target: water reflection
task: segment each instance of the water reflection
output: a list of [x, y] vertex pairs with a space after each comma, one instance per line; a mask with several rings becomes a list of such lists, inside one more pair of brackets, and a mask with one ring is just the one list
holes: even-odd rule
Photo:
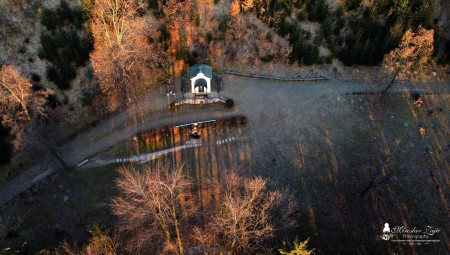
[[[189, 123], [154, 129], [139, 133], [136, 137], [125, 144], [125, 151], [121, 153], [124, 157], [155, 152], [199, 141], [201, 142], [201, 146], [187, 149], [176, 150], [163, 156], [147, 162], [152, 168], [156, 168], [160, 165], [168, 166], [172, 169], [176, 169], [182, 166], [186, 174], [195, 181], [195, 192], [199, 199], [201, 208], [207, 209], [211, 201], [217, 201], [219, 194], [219, 190], [218, 186], [213, 184], [217, 183], [220, 176], [220, 171], [224, 171], [228, 169], [234, 169], [251, 158], [248, 146], [243, 146], [246, 140], [242, 129], [247, 125], [247, 118], [244, 116], [234, 116], [236, 117], [223, 118], [205, 122]], [[194, 126], [198, 134], [198, 138], [191, 137]]]

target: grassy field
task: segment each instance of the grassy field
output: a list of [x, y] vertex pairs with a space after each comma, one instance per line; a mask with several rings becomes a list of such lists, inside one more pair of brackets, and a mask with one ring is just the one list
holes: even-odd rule
[[[203, 147], [179, 151], [148, 163], [153, 165], [162, 164], [174, 167], [184, 166], [185, 172], [195, 179], [203, 203], [209, 203], [212, 191], [204, 187], [203, 181], [209, 178], [218, 179], [221, 172], [234, 170], [248, 176], [258, 175], [270, 179], [270, 186], [278, 188], [288, 187], [295, 196], [300, 206], [297, 231], [288, 235], [302, 239], [310, 238], [310, 246], [319, 254], [446, 254], [450, 245], [448, 234], [450, 163], [450, 99], [448, 95], [426, 95], [424, 108], [414, 108], [410, 94], [368, 94], [354, 95], [344, 93], [359, 87], [358, 83], [335, 82], [321, 83], [283, 83], [264, 80], [227, 77], [223, 94], [235, 99], [234, 113], [248, 117], [247, 124], [226, 126], [205, 125], [201, 129]], [[2, 216], [3, 230], [16, 229], [20, 237], [2, 240], [1, 246], [13, 244], [19, 245], [26, 240], [34, 250], [63, 239], [83, 241], [88, 236], [87, 231], [94, 224], [111, 225], [115, 222], [107, 205], [114, 192], [115, 166], [59, 175], [46, 184], [41, 185], [37, 193], [26, 194], [2, 211], [2, 215], [9, 215], [9, 220]], [[139, 134], [137, 142], [132, 140], [98, 156], [104, 158], [122, 157], [176, 146], [186, 142], [186, 132], [150, 131]], [[391, 225], [422, 229], [430, 225], [442, 231], [434, 236], [439, 242], [426, 245], [405, 245], [380, 239], [385, 222]], [[216, 141], [235, 136], [238, 141], [219, 145]], [[427, 127], [425, 135], [419, 135], [419, 126]]]

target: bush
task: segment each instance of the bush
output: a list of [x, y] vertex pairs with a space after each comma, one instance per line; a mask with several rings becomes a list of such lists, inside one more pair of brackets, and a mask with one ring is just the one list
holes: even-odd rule
[[273, 61], [274, 57], [274, 55], [272, 54], [268, 54], [264, 56], [259, 59], [264, 62], [269, 62]]
[[226, 107], [228, 108], [232, 108], [234, 105], [234, 100], [230, 99], [227, 99], [225, 103]]
[[94, 78], [94, 74], [93, 69], [91, 66], [88, 66], [85, 71], [85, 74], [88, 79], [91, 80]]
[[[307, 19], [308, 15], [305, 11], [304, 9], [303, 9], [299, 11], [297, 15], [297, 20], [300, 21], [305, 21]], [[301, 2], [299, 1], [298, 1], [296, 2]]]
[[47, 78], [51, 81], [55, 83], [58, 88], [62, 90], [66, 90], [70, 88], [70, 81], [76, 77], [76, 72], [72, 65], [68, 65], [65, 63], [59, 63], [57, 67], [50, 65], [47, 69]]
[[277, 23], [278, 29], [277, 31], [280, 36], [284, 37], [288, 35], [289, 34], [293, 35], [294, 34], [297, 32], [297, 27], [286, 21], [286, 17], [284, 16], [282, 16], [278, 24]]
[[164, 23], [162, 24], [161, 24], [158, 30], [159, 30], [160, 34], [159, 38], [159, 42], [164, 42], [169, 41], [171, 36], [166, 24]]
[[195, 15], [194, 19], [195, 23], [195, 26], [198, 27], [200, 26], [200, 14], [197, 12]]
[[46, 73], [47, 77], [48, 80], [53, 82], [56, 81], [56, 80], [58, 76], [58, 70], [53, 66], [49, 66], [47, 69]]
[[305, 48], [303, 54], [302, 64], [309, 65], [316, 63], [319, 57], [319, 48], [316, 46], [308, 44]]
[[36, 83], [39, 83], [41, 81], [41, 77], [37, 74], [36, 73], [32, 73], [31, 76], [31, 80]]
[[59, 19], [59, 18], [55, 12], [51, 10], [47, 9], [44, 9], [42, 13], [41, 20], [41, 24], [47, 29], [51, 31], [56, 29], [57, 27], [61, 22]]
[[25, 46], [21, 46], [20, 48], [19, 46], [18, 53], [20, 54], [24, 54], [26, 52], [27, 48]]
[[158, 9], [153, 11], [153, 15], [159, 20], [164, 18], [165, 16], [165, 14], [163, 10], [158, 8]]
[[355, 9], [359, 8], [359, 7], [361, 4], [362, 0], [344, 0], [343, 2], [342, 0], [342, 5], [345, 9], [347, 11], [355, 10]]
[[33, 84], [32, 89], [33, 91], [37, 91], [44, 90], [44, 86], [41, 84]]
[[219, 31], [224, 32], [228, 29], [228, 21], [232, 18], [228, 15], [224, 15], [220, 17], [219, 18], [219, 23], [218, 27]]
[[158, 0], [148, 0], [148, 8], [151, 9], [157, 10], [159, 7]]
[[140, 6], [139, 6], [137, 10], [136, 11], [136, 12], [139, 17], [143, 17], [145, 15], [146, 11], [145, 9]]
[[209, 31], [206, 35], [206, 39], [209, 44], [213, 39], [213, 36]]
[[93, 100], [93, 96], [91, 91], [87, 89], [83, 89], [82, 92], [81, 99], [83, 107], [84, 106], [88, 106], [92, 105]]
[[47, 97], [47, 101], [46, 105], [47, 105], [54, 109], [55, 108], [58, 106], [62, 105], [61, 104], [57, 98], [56, 94], [51, 94]]

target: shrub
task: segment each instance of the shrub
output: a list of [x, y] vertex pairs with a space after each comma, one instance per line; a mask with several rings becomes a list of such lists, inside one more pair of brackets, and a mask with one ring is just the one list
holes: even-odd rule
[[228, 15], [224, 15], [220, 17], [219, 18], [219, 22], [218, 27], [219, 31], [224, 32], [228, 29], [228, 21], [232, 18]]
[[61, 104], [57, 98], [56, 94], [51, 94], [47, 97], [47, 101], [46, 105], [47, 105], [54, 109], [55, 108], [58, 106], [62, 105]]
[[88, 79], [91, 80], [94, 78], [94, 74], [93, 69], [91, 66], [88, 66], [85, 71], [85, 74]]
[[136, 14], [140, 17], [143, 17], [145, 15], [146, 11], [145, 9], [140, 6], [139, 6], [136, 12], [138, 13]]
[[226, 107], [228, 108], [232, 108], [234, 105], [234, 100], [230, 99], [227, 99], [225, 103]]
[[324, 21], [321, 26], [321, 36], [323, 36], [327, 41], [328, 42], [331, 38], [332, 33], [333, 29], [333, 22], [331, 17], [327, 17]]
[[53, 66], [49, 66], [47, 69], [46, 73], [47, 77], [48, 80], [53, 82], [56, 81], [56, 80], [58, 76], [58, 70]]
[[303, 64], [307, 65], [311, 65], [318, 61], [319, 53], [319, 48], [316, 46], [308, 44], [305, 48], [303, 58]]
[[151, 9], [157, 10], [159, 7], [158, 0], [148, 0], [148, 8]]
[[209, 31], [206, 35], [206, 39], [209, 44], [213, 39], [213, 36]]
[[32, 73], [31, 76], [31, 80], [36, 83], [39, 83], [41, 81], [41, 77], [37, 74], [36, 73]]
[[160, 34], [159, 38], [159, 42], [165, 42], [169, 40], [170, 40], [170, 33], [168, 29], [166, 24], [164, 23], [162, 24], [161, 24], [158, 30], [159, 30]]
[[84, 106], [88, 106], [92, 105], [93, 100], [93, 96], [91, 91], [87, 89], [83, 89], [82, 92], [81, 97], [82, 105]]
[[153, 15], [159, 20], [164, 18], [165, 16], [165, 14], [163, 10], [159, 8], [158, 9], [153, 11]]
[[278, 26], [278, 30], [277, 31], [280, 36], [284, 37], [290, 34], [296, 33], [297, 29], [295, 25], [293, 25], [286, 21], [286, 17], [284, 16], [283, 15], [277, 25]]
[[157, 41], [151, 36], [147, 36], [147, 43], [149, 44], [153, 44]]
[[59, 63], [56, 67], [52, 65], [50, 65], [47, 69], [47, 78], [51, 81], [55, 83], [58, 88], [62, 90], [66, 90], [70, 88], [70, 81], [76, 77], [76, 72], [72, 65], [68, 65], [65, 63]]
[[264, 62], [269, 62], [273, 61], [274, 57], [274, 55], [272, 54], [268, 54], [264, 56], [259, 59]]
[[26, 52], [27, 48], [25, 46], [21, 46], [20, 48], [19, 46], [18, 53], [20, 54], [24, 54]]
[[195, 23], [195, 26], [198, 27], [200, 26], [200, 14], [197, 12], [195, 15], [194, 19]]
[[42, 13], [41, 20], [41, 24], [49, 30], [55, 30], [57, 27], [61, 22], [59, 19], [59, 18], [55, 12], [51, 10], [47, 9], [44, 9]]
[[343, 0], [345, 1], [340, 1], [342, 2], [342, 6], [344, 7], [346, 11], [349, 11], [357, 9], [361, 4], [362, 0]]
[[39, 91], [44, 89], [44, 86], [41, 84], [33, 84], [32, 89], [34, 91]]
[[[297, 15], [297, 20], [300, 21], [304, 21], [306, 20], [308, 16], [306, 12], [303, 9], [299, 11]], [[299, 2], [301, 1], [296, 1]]]

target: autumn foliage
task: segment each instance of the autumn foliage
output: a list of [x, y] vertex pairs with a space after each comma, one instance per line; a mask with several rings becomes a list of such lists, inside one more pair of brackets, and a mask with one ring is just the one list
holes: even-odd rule
[[416, 32], [410, 29], [406, 31], [402, 38], [401, 42], [398, 48], [394, 49], [385, 56], [383, 63], [384, 68], [389, 72], [400, 78], [411, 78], [417, 75], [421, 68], [428, 66], [431, 62], [434, 48], [434, 30], [428, 30], [420, 26], [419, 27]]
[[32, 85], [27, 78], [21, 76], [20, 72], [14, 66], [3, 66], [0, 70], [0, 102], [1, 124], [10, 130], [10, 133], [14, 138], [13, 146], [17, 151], [21, 146], [24, 135], [27, 129], [31, 127], [32, 121], [34, 117], [44, 114], [44, 106], [46, 96], [52, 91], [41, 90], [37, 92], [33, 92]]
[[90, 27], [94, 38], [94, 50], [91, 54], [92, 63], [96, 77], [107, 102], [107, 106], [110, 110], [114, 110], [125, 107], [135, 98], [145, 81], [155, 74], [155, 68], [161, 59], [157, 56], [158, 51], [148, 43], [148, 36], [153, 32], [143, 18], [139, 17], [137, 11], [138, 7], [134, 0], [96, 0], [91, 13]]

